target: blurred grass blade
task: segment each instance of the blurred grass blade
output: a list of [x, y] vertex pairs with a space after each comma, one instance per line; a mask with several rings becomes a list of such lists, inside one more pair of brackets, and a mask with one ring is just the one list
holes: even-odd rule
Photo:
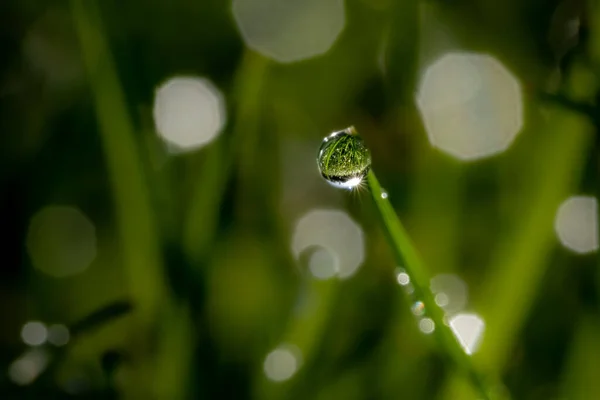
[[[478, 351], [473, 358], [477, 365], [495, 374], [501, 374], [510, 360], [511, 350], [519, 332], [529, 313], [548, 265], [548, 259], [555, 244], [554, 217], [561, 202], [572, 194], [585, 160], [582, 156], [592, 141], [592, 126], [585, 117], [570, 110], [555, 108], [545, 126], [547, 130], [544, 141], [539, 144], [531, 158], [526, 172], [529, 176], [528, 181], [532, 183], [523, 201], [525, 205], [515, 219], [517, 223], [515, 229], [507, 234], [494, 255], [490, 272], [479, 292], [479, 299], [474, 302], [480, 305], [481, 313], [486, 322], [486, 334]], [[467, 395], [468, 389], [455, 376], [444, 391], [446, 399], [465, 398], [474, 398], [475, 394]], [[582, 89], [581, 81], [577, 84], [578, 77], [574, 76], [572, 81]], [[584, 84], [583, 87], [594, 89], [594, 85]]]
[[463, 350], [450, 329], [444, 322], [444, 313], [437, 305], [429, 288], [429, 276], [408, 234], [396, 215], [387, 197], [382, 195], [383, 191], [373, 171], [368, 173], [368, 182], [375, 205], [381, 219], [382, 225], [397, 263], [406, 270], [410, 277], [410, 281], [414, 288], [414, 296], [425, 304], [426, 314], [432, 319], [435, 325], [435, 333], [442, 348], [455, 363], [460, 368], [467, 374], [483, 398], [488, 399], [495, 398], [493, 389], [478, 371], [476, 371], [470, 359]]
[[88, 73], [108, 169], [112, 185], [116, 211], [121, 238], [123, 245], [124, 263], [129, 276], [129, 283], [142, 318], [149, 319], [163, 297], [164, 289], [162, 284], [158, 236], [151, 209], [148, 189], [146, 185], [142, 166], [136, 145], [132, 123], [129, 117], [124, 97], [101, 22], [99, 9], [93, 0], [71, 0], [75, 27], [80, 41], [83, 58]]

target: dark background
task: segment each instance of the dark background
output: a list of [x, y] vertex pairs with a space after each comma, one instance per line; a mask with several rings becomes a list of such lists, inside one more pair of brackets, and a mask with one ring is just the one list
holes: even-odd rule
[[[0, 254], [0, 398], [125, 398], [388, 399], [476, 399], [469, 385], [430, 336], [421, 333], [410, 310], [411, 300], [397, 285], [393, 260], [366, 189], [352, 192], [332, 188], [320, 178], [315, 160], [323, 136], [354, 124], [370, 148], [375, 172], [433, 275], [456, 274], [468, 285], [467, 311], [479, 314], [487, 324], [481, 346], [471, 359], [481, 370], [500, 377], [514, 399], [600, 399], [599, 271], [597, 253], [579, 254], [561, 246], [553, 226], [558, 206], [571, 195], [597, 196], [600, 45], [598, 2], [528, 0], [346, 1], [343, 30], [324, 54], [283, 63], [253, 48], [236, 23], [230, 0], [10, 1], [0, 3], [0, 199], [2, 250]], [[431, 146], [414, 99], [426, 66], [448, 51], [489, 54], [504, 65], [520, 83], [524, 123], [508, 150], [467, 162]], [[226, 124], [217, 139], [196, 150], [173, 153], [156, 132], [152, 110], [157, 86], [178, 74], [209, 79], [225, 98]], [[363, 229], [365, 260], [350, 279], [317, 280], [309, 275], [306, 257], [295, 258], [290, 246], [298, 219], [313, 208], [343, 210]], [[96, 253], [88, 269], [60, 278], [39, 269], [27, 243], [34, 215], [49, 206], [75, 207], [94, 225]], [[296, 373], [283, 383], [268, 380], [262, 368], [266, 355], [282, 343], [296, 344], [303, 359]], [[21, 329], [29, 321], [68, 325], [71, 338], [66, 346], [43, 345], [33, 348], [23, 341]], [[41, 258], [54, 256], [60, 243], [75, 252], [85, 239], [85, 227], [58, 222], [47, 228]], [[318, 40], [320, 32], [310, 19], [324, 18], [317, 1], [298, 2], [289, 22], [295, 39]], [[47, 362], [34, 358], [17, 368], [13, 364], [31, 350]], [[262, 12], [283, 19], [274, 8], [264, 7]], [[30, 379], [15, 381], [15, 368]]]

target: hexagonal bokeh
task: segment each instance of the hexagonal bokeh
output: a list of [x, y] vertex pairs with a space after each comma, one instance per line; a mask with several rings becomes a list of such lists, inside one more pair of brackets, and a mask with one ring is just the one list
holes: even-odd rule
[[474, 160], [494, 155], [508, 149], [523, 125], [523, 109], [519, 82], [501, 63], [490, 55], [466, 53], [448, 53], [437, 60], [427, 68], [422, 78], [417, 95], [417, 104], [423, 119], [429, 140], [433, 146], [461, 160]]
[[189, 76], [175, 76], [162, 84], [156, 89], [153, 112], [154, 120], [158, 135], [166, 142], [172, 146], [174, 151], [181, 152], [196, 150], [208, 144], [220, 134], [226, 122], [225, 100], [221, 92], [208, 80], [204, 78]]
[[233, 13], [236, 23], [247, 46], [269, 58], [282, 63], [288, 63], [310, 58], [327, 52], [331, 47], [344, 27], [345, 23], [344, 0], [233, 0]]
[[561, 243], [567, 248], [576, 253], [583, 254], [595, 252], [598, 248], [598, 203], [596, 198], [592, 196], [571, 196], [562, 202], [557, 211], [554, 223], [557, 236]]

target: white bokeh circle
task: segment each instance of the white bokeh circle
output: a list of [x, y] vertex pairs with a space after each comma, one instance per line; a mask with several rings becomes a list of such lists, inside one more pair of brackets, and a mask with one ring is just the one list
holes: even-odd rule
[[170, 79], [158, 87], [155, 94], [153, 113], [154, 120], [157, 132], [160, 137], [177, 151], [192, 151], [204, 146], [214, 140], [224, 127], [226, 120], [225, 100], [220, 91], [207, 79], [197, 77], [179, 76]]
[[511, 145], [523, 125], [523, 110], [521, 90], [518, 80], [494, 57], [484, 54], [462, 53], [453, 52], [442, 56], [426, 69], [421, 80], [416, 99], [430, 143], [435, 147], [461, 160], [474, 160], [490, 156], [504, 151]]
[[329, 50], [343, 29], [345, 24], [344, 0], [234, 0], [232, 9], [235, 21], [247, 46], [267, 57], [282, 63], [289, 63], [314, 57], [323, 54]]

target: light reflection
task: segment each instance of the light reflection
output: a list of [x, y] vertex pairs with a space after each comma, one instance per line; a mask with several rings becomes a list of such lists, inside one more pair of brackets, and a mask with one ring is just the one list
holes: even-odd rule
[[411, 310], [412, 311], [414, 315], [419, 316], [423, 315], [423, 314], [425, 310], [425, 306], [423, 302], [419, 301], [417, 301], [412, 305]]
[[69, 341], [70, 337], [69, 329], [64, 325], [60, 324], [56, 324], [48, 327], [48, 342], [58, 347], [66, 345]]
[[225, 102], [222, 94], [211, 82], [204, 78], [179, 76], [171, 79], [159, 86], [155, 94], [153, 113], [156, 128], [159, 135], [164, 141], [170, 145], [173, 151], [192, 151], [204, 146], [216, 138], [223, 128], [226, 120]]
[[78, 209], [66, 206], [48, 206], [41, 210], [31, 218], [27, 235], [27, 248], [33, 264], [37, 269], [53, 277], [66, 277], [82, 272], [91, 264], [96, 255], [96, 239], [95, 228], [91, 221]]
[[445, 313], [453, 314], [461, 311], [466, 307], [468, 300], [468, 288], [465, 282], [459, 277], [453, 274], [439, 274], [430, 279], [430, 286], [431, 290], [434, 295], [434, 299], [437, 305], [444, 309]]
[[263, 366], [264, 371], [267, 377], [272, 381], [281, 382], [289, 379], [296, 373], [300, 366], [301, 362], [300, 351], [297, 347], [289, 345], [283, 345], [270, 352], [265, 359]]
[[282, 63], [294, 62], [310, 58], [327, 52], [333, 44], [343, 29], [345, 24], [344, 2], [339, 0], [233, 0], [233, 13], [236, 23], [247, 46], [267, 57]]
[[449, 323], [450, 327], [461, 345], [467, 354], [471, 355], [476, 351], [479, 345], [485, 328], [485, 324], [482, 318], [475, 314], [457, 314], [450, 319]]
[[565, 247], [577, 253], [582, 254], [594, 252], [598, 249], [598, 209], [597, 198], [590, 196], [572, 196], [563, 202], [558, 209], [555, 219], [555, 230], [560, 241]]
[[338, 269], [337, 266], [337, 261], [332, 253], [326, 249], [319, 246], [316, 250], [311, 253], [309, 260], [309, 269], [312, 274], [315, 278], [324, 280], [331, 278], [336, 275]]
[[435, 301], [438, 306], [443, 308], [447, 306], [449, 304], [449, 300], [447, 294], [442, 292], [435, 295]]
[[315, 246], [320, 247], [327, 250], [332, 257], [337, 261], [336, 275], [341, 278], [347, 278], [353, 275], [364, 261], [364, 241], [363, 232], [359, 225], [355, 222], [343, 211], [337, 210], [314, 209], [303, 216], [297, 221], [292, 240], [292, 251], [297, 259], [303, 251]]
[[431, 318], [422, 318], [419, 322], [419, 328], [422, 333], [427, 334], [431, 334], [435, 329], [435, 324]]
[[464, 53], [448, 53], [440, 58], [427, 68], [422, 78], [416, 100], [425, 125], [429, 140], [433, 146], [459, 159], [472, 160], [490, 156], [506, 150], [511, 144], [522, 127], [523, 115], [520, 83], [498, 60], [489, 55]]
[[410, 278], [408, 274], [402, 270], [400, 270], [397, 274], [397, 276], [396, 276], [398, 284], [402, 285], [400, 286], [405, 286], [409, 284], [410, 282]]
[[49, 358], [47, 353], [41, 349], [37, 348], [34, 348], [25, 353], [10, 364], [8, 371], [9, 378], [16, 384], [22, 386], [28, 385], [34, 382], [40, 374], [44, 371], [48, 364]]
[[21, 330], [21, 337], [24, 343], [31, 346], [37, 346], [41, 345], [46, 342], [48, 333], [46, 326], [42, 322], [36, 321], [32, 321], [25, 323]]

